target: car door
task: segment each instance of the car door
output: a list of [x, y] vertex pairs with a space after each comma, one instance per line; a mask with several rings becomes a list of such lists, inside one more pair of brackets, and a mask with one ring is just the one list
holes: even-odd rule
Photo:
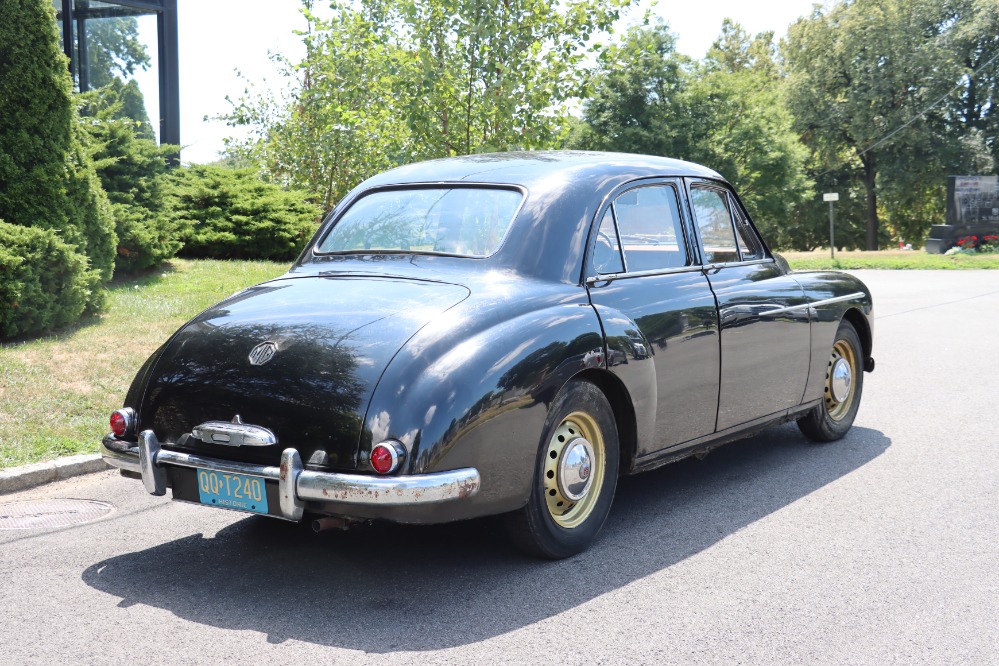
[[759, 237], [734, 194], [727, 186], [711, 181], [688, 179], [688, 191], [704, 272], [717, 299], [720, 336], [721, 375], [718, 402], [717, 430], [722, 431], [797, 406], [801, 401], [808, 373], [810, 353], [810, 322], [807, 308], [784, 310], [807, 302], [802, 289], [774, 260]]
[[[657, 179], [632, 185], [616, 194], [599, 214], [600, 221], [593, 248], [587, 282], [590, 298], [600, 317], [606, 335], [608, 364], [630, 389], [639, 421], [638, 456], [646, 455], [714, 432], [718, 397], [719, 357], [718, 330], [714, 296], [689, 244], [691, 228], [681, 205], [682, 181]], [[650, 424], [644, 433], [642, 422]]]

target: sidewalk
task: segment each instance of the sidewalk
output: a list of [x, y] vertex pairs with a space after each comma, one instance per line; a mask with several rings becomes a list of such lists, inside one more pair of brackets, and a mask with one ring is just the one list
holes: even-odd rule
[[60, 458], [56, 460], [9, 468], [0, 472], [0, 496], [12, 493], [55, 481], [85, 474], [102, 471], [108, 468], [99, 454], [82, 454]]

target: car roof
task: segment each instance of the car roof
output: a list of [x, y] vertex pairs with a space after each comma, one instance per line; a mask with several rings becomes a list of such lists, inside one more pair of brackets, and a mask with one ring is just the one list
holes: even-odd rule
[[[496, 253], [482, 260], [458, 259], [458, 270], [478, 271], [489, 270], [510, 271], [530, 278], [579, 284], [589, 231], [599, 210], [610, 195], [619, 189], [649, 178], [693, 177], [725, 181], [717, 172], [697, 164], [663, 157], [618, 153], [577, 151], [526, 151], [520, 152], [481, 154], [433, 160], [399, 167], [376, 175], [361, 183], [338, 204], [298, 263], [330, 261], [311, 252], [313, 246], [332, 222], [360, 196], [373, 189], [406, 185], [459, 183], [515, 186], [526, 191], [525, 200], [504, 241]], [[453, 262], [446, 257], [428, 256], [419, 260], [420, 265], [443, 267]]]
[[602, 180], [611, 177], [628, 180], [646, 177], [665, 176], [681, 176], [723, 179], [717, 172], [697, 164], [671, 158], [622, 153], [583, 151], [520, 151], [515, 152], [478, 154], [432, 160], [395, 168], [377, 175], [362, 183], [362, 189], [397, 184], [467, 181], [473, 182], [514, 184], [529, 188], [560, 173], [571, 173], [574, 178]]

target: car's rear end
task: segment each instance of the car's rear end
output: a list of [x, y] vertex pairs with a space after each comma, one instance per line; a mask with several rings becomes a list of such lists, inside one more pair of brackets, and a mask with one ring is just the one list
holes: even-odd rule
[[174, 499], [297, 520], [308, 510], [322, 515], [323, 504], [444, 502], [476, 492], [479, 473], [469, 469], [406, 477], [406, 450], [397, 442], [362, 442], [367, 405], [384, 369], [409, 338], [430, 320], [466, 298], [469, 291], [461, 285], [395, 277], [310, 276], [281, 278], [245, 291], [202, 313], [177, 333], [141, 370], [122, 409], [112, 415], [112, 432], [102, 441], [105, 460], [130, 474], [140, 476], [149, 492], [160, 496], [171, 488]]

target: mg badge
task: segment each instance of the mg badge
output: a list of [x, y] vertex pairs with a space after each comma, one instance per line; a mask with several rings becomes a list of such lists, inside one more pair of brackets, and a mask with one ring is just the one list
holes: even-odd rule
[[277, 346], [274, 342], [268, 341], [260, 344], [253, 348], [248, 357], [250, 363], [257, 366], [265, 364], [271, 360], [277, 351]]

